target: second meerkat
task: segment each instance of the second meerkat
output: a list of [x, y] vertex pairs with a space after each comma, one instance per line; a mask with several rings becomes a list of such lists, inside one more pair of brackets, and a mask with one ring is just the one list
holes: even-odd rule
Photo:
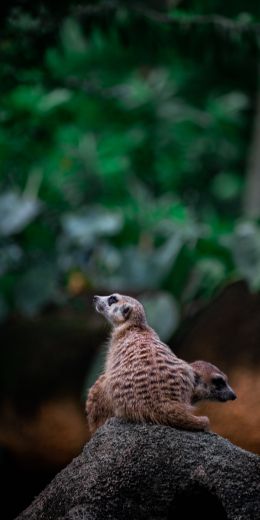
[[[167, 345], [162, 342], [156, 332], [148, 325], [142, 304], [133, 298], [118, 294], [114, 294], [105, 297], [95, 296], [94, 301], [96, 310], [101, 313], [109, 320], [113, 327], [104, 372], [90, 389], [86, 405], [87, 416], [91, 433], [104, 423], [107, 418], [113, 416], [121, 417], [136, 422], [148, 422], [173, 426], [184, 429], [193, 430], [208, 430], [209, 422], [208, 417], [194, 415], [191, 404], [202, 399], [226, 400], [235, 398], [235, 394], [224, 379], [225, 375], [212, 365], [200, 361], [190, 364], [178, 358]], [[225, 388], [212, 391], [209, 381], [213, 370], [217, 371], [216, 377], [222, 379]], [[209, 384], [203, 382], [204, 372]]]

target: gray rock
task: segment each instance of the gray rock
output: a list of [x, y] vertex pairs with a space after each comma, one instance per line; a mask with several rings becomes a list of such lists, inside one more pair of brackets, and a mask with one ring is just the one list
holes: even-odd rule
[[252, 453], [243, 450], [215, 434], [183, 431], [164, 426], [134, 424], [113, 418], [108, 421], [85, 447], [82, 453], [65, 468], [18, 518], [22, 520], [131, 520], [160, 520], [184, 518], [188, 511], [195, 519], [199, 513], [201, 519], [260, 520], [260, 457]]

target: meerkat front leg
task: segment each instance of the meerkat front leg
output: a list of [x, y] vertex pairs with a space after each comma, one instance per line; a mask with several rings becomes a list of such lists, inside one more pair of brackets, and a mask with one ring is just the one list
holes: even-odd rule
[[86, 404], [86, 411], [88, 422], [89, 428], [92, 436], [98, 428], [104, 424], [109, 417], [113, 416], [113, 412], [110, 400], [105, 388], [106, 377], [103, 373], [97, 380], [94, 385], [90, 388], [87, 399]]

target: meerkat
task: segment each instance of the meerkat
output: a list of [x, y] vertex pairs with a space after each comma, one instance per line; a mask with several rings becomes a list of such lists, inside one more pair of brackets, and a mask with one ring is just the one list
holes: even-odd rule
[[217, 366], [205, 361], [200, 360], [189, 363], [195, 374], [195, 382], [191, 400], [192, 405], [200, 401], [205, 400], [224, 402], [237, 399], [235, 393], [228, 383], [228, 378]]
[[[162, 342], [156, 332], [148, 325], [144, 309], [141, 303], [133, 298], [119, 294], [113, 294], [109, 296], [94, 296], [94, 303], [97, 311], [105, 316], [112, 326], [112, 332], [108, 349], [104, 372], [90, 389], [87, 400], [86, 409], [89, 427], [92, 434], [111, 416], [121, 417], [134, 422], [145, 422], [172, 426], [190, 430], [207, 430], [209, 426], [209, 417], [194, 415], [192, 404], [204, 398], [218, 400], [216, 392], [212, 390], [210, 381], [214, 373], [225, 381], [225, 375], [212, 365], [206, 369], [205, 362], [200, 361], [190, 364], [178, 358], [167, 345]], [[223, 400], [227, 400], [227, 394]]]

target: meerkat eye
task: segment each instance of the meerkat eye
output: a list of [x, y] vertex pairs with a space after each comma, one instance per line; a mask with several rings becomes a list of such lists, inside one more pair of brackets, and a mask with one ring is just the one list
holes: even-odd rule
[[110, 306], [115, 303], [117, 303], [118, 300], [117, 297], [116, 297], [112, 295], [112, 297], [111, 295], [108, 299], [108, 305]]
[[213, 377], [212, 381], [215, 387], [219, 389], [225, 386], [226, 384], [224, 380], [221, 376], [215, 376], [217, 377]]

